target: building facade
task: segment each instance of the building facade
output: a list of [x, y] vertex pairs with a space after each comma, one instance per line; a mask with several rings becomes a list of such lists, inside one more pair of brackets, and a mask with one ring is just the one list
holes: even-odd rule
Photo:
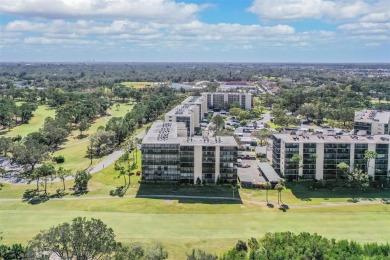
[[[337, 167], [339, 163], [344, 162], [350, 166], [351, 170], [356, 167], [367, 171], [369, 175], [377, 179], [384, 177], [390, 177], [390, 135], [359, 136], [355, 135], [336, 135], [332, 136], [314, 135], [307, 135], [299, 136], [287, 134], [273, 134], [272, 162], [276, 171], [287, 179], [294, 179], [298, 176], [303, 179], [333, 179], [341, 175], [342, 170]], [[373, 151], [377, 153], [376, 158], [367, 161], [364, 157], [365, 151]], [[291, 160], [295, 154], [299, 154], [302, 159], [298, 165]]]
[[390, 111], [366, 110], [356, 111], [355, 114], [354, 125], [354, 129], [357, 134], [361, 133], [361, 135], [368, 134], [366, 135], [390, 134], [390, 128], [389, 130], [390, 120]]
[[177, 106], [167, 113], [166, 112], [165, 118], [165, 122], [184, 122], [187, 129], [187, 134], [188, 136], [192, 136], [194, 135], [196, 130], [200, 128], [200, 110], [198, 106], [197, 105], [187, 104], [182, 104]]
[[205, 136], [200, 136], [192, 137], [187, 135], [186, 126], [184, 122], [165, 122], [157, 121], [152, 126], [143, 140], [142, 145], [142, 179], [147, 180], [155, 180], [178, 181], [196, 183], [198, 179], [203, 182], [211, 183], [215, 183], [218, 179], [225, 183], [231, 183], [237, 181], [237, 162], [238, 146], [235, 140], [232, 136], [211, 137]]
[[252, 100], [253, 98], [251, 93], [237, 92], [206, 92], [201, 95], [207, 100], [207, 104], [208, 108], [219, 109], [224, 109], [229, 105], [230, 105], [235, 102], [239, 103], [241, 108], [247, 110], [252, 108]]

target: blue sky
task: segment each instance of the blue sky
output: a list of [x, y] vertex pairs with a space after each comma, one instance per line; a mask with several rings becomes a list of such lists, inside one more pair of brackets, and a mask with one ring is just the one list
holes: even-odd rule
[[82, 62], [89, 61], [154, 62], [158, 61], [177, 62], [185, 61], [204, 62], [390, 62], [390, 0], [183, 0], [179, 1], [171, 0], [1, 0], [0, 5], [0, 61], [44, 61]]

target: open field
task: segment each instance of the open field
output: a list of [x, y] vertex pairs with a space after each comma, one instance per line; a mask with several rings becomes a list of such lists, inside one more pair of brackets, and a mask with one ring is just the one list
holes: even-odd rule
[[121, 82], [120, 84], [124, 85], [129, 87], [132, 86], [137, 89], [141, 89], [146, 87], [147, 86], [154, 86], [155, 82]]
[[28, 124], [22, 124], [17, 126], [13, 128], [9, 131], [0, 131], [0, 133], [7, 137], [13, 137], [17, 135], [21, 135], [23, 137], [27, 136], [28, 133], [37, 131], [42, 127], [44, 123], [44, 119], [47, 117], [55, 117], [55, 109], [53, 109], [46, 105], [39, 105], [36, 111], [34, 111], [33, 115], [34, 115], [31, 119]]
[[[390, 191], [378, 191], [371, 193], [352, 192], [346, 193], [328, 190], [310, 191], [302, 184], [289, 184], [289, 189], [283, 191], [282, 200], [290, 208], [284, 212], [278, 209], [276, 191], [269, 191], [269, 201], [276, 206], [268, 209], [265, 199], [265, 191], [240, 189], [238, 200], [225, 200], [198, 198], [146, 198], [139, 195], [158, 194], [181, 196], [199, 196], [232, 197], [232, 190], [231, 186], [181, 187], [169, 185], [138, 184], [139, 177], [132, 175], [131, 186], [124, 198], [108, 196], [109, 191], [123, 184], [123, 179], [119, 179], [111, 166], [98, 173], [94, 174], [90, 182], [90, 192], [80, 197], [65, 194], [64, 199], [54, 199], [34, 205], [27, 202], [3, 200], [6, 198], [21, 198], [26, 189], [34, 189], [36, 185], [6, 185], [0, 192], [0, 212], [1, 228], [5, 243], [25, 242], [39, 231], [80, 216], [98, 218], [114, 229], [118, 241], [126, 243], [137, 241], [143, 242], [160, 241], [166, 246], [170, 254], [170, 259], [183, 259], [192, 248], [201, 248], [213, 252], [221, 252], [233, 246], [238, 239], [247, 239], [251, 237], [260, 237], [266, 232], [286, 231], [301, 232], [315, 232], [328, 237], [352, 239], [362, 242], [386, 242], [390, 239], [385, 229], [389, 223], [390, 205], [380, 203], [380, 198], [390, 198]], [[348, 198], [358, 198], [361, 202], [370, 201], [378, 204], [360, 205], [356, 203], [348, 202]], [[50, 185], [50, 192], [55, 193], [55, 189], [63, 187], [61, 183]], [[72, 181], [67, 181], [67, 187], [71, 187]]]

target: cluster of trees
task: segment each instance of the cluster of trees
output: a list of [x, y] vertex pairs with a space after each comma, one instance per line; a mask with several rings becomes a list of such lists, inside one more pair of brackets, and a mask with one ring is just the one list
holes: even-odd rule
[[[64, 223], [39, 233], [30, 241], [26, 247], [16, 244], [10, 246], [0, 245], [0, 257], [6, 260], [39, 259], [47, 259], [51, 257], [57, 257], [64, 260], [83, 259], [106, 259], [125, 260], [129, 259], [140, 260], [162, 260], [168, 258], [168, 253], [160, 243], [154, 243], [148, 246], [137, 243], [124, 245], [116, 241], [114, 231], [97, 218], [89, 220], [79, 217], [68, 223]], [[215, 254], [198, 249], [193, 249], [191, 253], [187, 253], [187, 260], [236, 260], [259, 259], [314, 259], [318, 260], [325, 259], [388, 259], [390, 255], [390, 245], [374, 243], [360, 244], [354, 241], [329, 239], [316, 234], [305, 233], [296, 234], [289, 232], [277, 232], [275, 233], [266, 233], [261, 239], [251, 238], [246, 242], [240, 239], [233, 248], [223, 253], [219, 257]]]
[[132, 110], [123, 117], [112, 117], [107, 123], [104, 129], [100, 129], [97, 133], [91, 136], [91, 145], [87, 155], [100, 156], [109, 153], [117, 146], [122, 144], [126, 139], [128, 137], [132, 135], [136, 129], [143, 125], [153, 121], [157, 119], [157, 117], [167, 110], [181, 101], [181, 97], [172, 89], [161, 87], [157, 88], [144, 90], [136, 90], [142, 93], [142, 100], [134, 106]]
[[[390, 244], [369, 243], [362, 245], [354, 241], [329, 239], [316, 234], [305, 233], [296, 234], [289, 232], [278, 232], [276, 233], [267, 233], [260, 239], [251, 238], [246, 242], [242, 241], [238, 241], [235, 247], [224, 253], [220, 258], [222, 260], [228, 260], [265, 259], [270, 260], [275, 259], [314, 259], [318, 260], [325, 259], [387, 259], [390, 255]], [[204, 258], [192, 258], [195, 260], [199, 260]]]
[[[284, 126], [291, 124], [297, 124], [295, 115], [301, 115], [316, 122], [318, 124], [322, 124], [325, 118], [335, 120], [342, 123], [343, 127], [354, 120], [354, 111], [357, 110], [371, 107], [370, 97], [359, 92], [351, 89], [351, 86], [339, 85], [329, 85], [319, 88], [306, 88], [297, 86], [290, 89], [281, 91], [279, 94], [272, 99], [273, 109], [272, 114], [275, 118], [275, 123]], [[291, 112], [291, 115], [287, 117], [286, 112]]]
[[37, 105], [33, 103], [22, 103], [19, 107], [14, 100], [10, 99], [0, 98], [0, 128], [8, 128], [8, 129], [21, 123], [26, 125], [33, 116], [33, 112], [37, 109]]
[[105, 224], [100, 219], [93, 219], [89, 220], [79, 217], [72, 220], [72, 223], [64, 223], [39, 233], [30, 241], [26, 247], [19, 244], [15, 244], [10, 246], [0, 245], [0, 257], [5, 260], [43, 259], [48, 259], [54, 257], [65, 260], [103, 259], [126, 260], [130, 259], [139, 260], [163, 260], [168, 258], [168, 253], [159, 242], [147, 246], [139, 243], [135, 243], [128, 245], [124, 245], [116, 241], [114, 231]]

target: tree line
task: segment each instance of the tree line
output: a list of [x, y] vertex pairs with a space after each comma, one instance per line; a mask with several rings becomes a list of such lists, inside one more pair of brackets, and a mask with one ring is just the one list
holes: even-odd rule
[[[29, 241], [26, 247], [20, 244], [6, 245], [0, 245], [0, 257], [5, 260], [44, 259], [55, 257], [65, 260], [104, 259], [125, 260], [129, 259], [136, 260], [163, 260], [168, 258], [169, 254], [160, 242], [147, 245], [136, 242], [126, 245], [116, 241], [114, 231], [97, 218], [89, 220], [79, 217], [74, 219], [71, 223], [64, 223], [40, 232]], [[199, 249], [194, 249], [186, 255], [186, 260], [241, 260], [262, 259], [266, 260], [291, 259], [314, 259], [318, 260], [327, 259], [388, 259], [390, 255], [390, 244], [369, 243], [360, 244], [355, 241], [329, 239], [316, 234], [312, 234], [305, 232], [297, 234], [290, 232], [277, 232], [275, 233], [267, 233], [262, 237], [258, 239], [252, 237], [246, 242], [240, 239], [234, 247], [219, 255]]]

